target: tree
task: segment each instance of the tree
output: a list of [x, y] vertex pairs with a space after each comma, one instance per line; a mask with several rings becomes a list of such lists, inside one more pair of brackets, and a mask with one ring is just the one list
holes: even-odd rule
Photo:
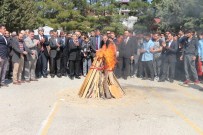
[[202, 27], [203, 26], [201, 26], [203, 18], [203, 1], [201, 0], [162, 0], [161, 2], [155, 3], [155, 6], [157, 10], [156, 16], [161, 18], [161, 23], [160, 28], [166, 30], [171, 29], [175, 31], [176, 30], [180, 30], [178, 29], [183, 28], [187, 29], [189, 28], [198, 29]]
[[6, 25], [6, 28], [10, 31], [18, 31], [24, 29], [31, 29], [35, 27], [36, 25], [35, 9], [35, 4], [33, 1], [21, 0], [2, 0], [0, 6], [0, 22]]

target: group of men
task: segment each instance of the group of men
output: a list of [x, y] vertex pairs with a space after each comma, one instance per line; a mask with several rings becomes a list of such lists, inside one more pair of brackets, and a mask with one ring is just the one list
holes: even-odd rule
[[[139, 57], [137, 62], [132, 63], [133, 65], [138, 64], [138, 66], [134, 66], [137, 70], [136, 75], [144, 80], [149, 79], [154, 82], [154, 79], [158, 79], [159, 82], [163, 82], [167, 80], [172, 83], [174, 82], [174, 79], [180, 80], [184, 80], [184, 84], [188, 84], [192, 79], [196, 85], [199, 83], [196, 66], [195, 61], [196, 63], [197, 57], [201, 55], [197, 51], [201, 52], [200, 45], [198, 41], [198, 38], [195, 32], [191, 30], [186, 30], [185, 33], [181, 30], [177, 35], [169, 31], [164, 34], [161, 34], [157, 32], [153, 33], [154, 34], [148, 33], [144, 34], [141, 38], [139, 37], [137, 41], [138, 49], [136, 51], [139, 53], [133, 53]], [[135, 74], [133, 72], [131, 75]]]
[[189, 84], [191, 75], [195, 83], [199, 83], [195, 62], [197, 56], [200, 55], [200, 50], [198, 54], [198, 41], [193, 31], [186, 31], [185, 35], [181, 30], [178, 35], [168, 32], [164, 34], [154, 33], [146, 33], [142, 36], [136, 35], [134, 37], [133, 32], [125, 31], [123, 35], [116, 36], [114, 32], [108, 31], [103, 35], [101, 35], [100, 30], [91, 31], [90, 36], [86, 35], [82, 35], [80, 31], [76, 31], [72, 34], [61, 31], [59, 34], [56, 30], [50, 30], [50, 37], [44, 34], [44, 30], [41, 26], [38, 30], [38, 35], [34, 35], [34, 30], [21, 31], [18, 35], [13, 35], [11, 36], [4, 25], [0, 25], [0, 86], [8, 86], [5, 81], [6, 75], [9, 78], [12, 72], [13, 84], [20, 85], [23, 83], [29, 83], [32, 81], [38, 81], [38, 78], [42, 77], [47, 78], [49, 72], [52, 79], [56, 76], [60, 78], [63, 76], [68, 76], [72, 79], [80, 79], [81, 74], [82, 75], [86, 76], [97, 51], [105, 44], [109, 42], [113, 42], [118, 50], [114, 53], [117, 57], [117, 64], [115, 70], [116, 77], [126, 79], [130, 76], [132, 77], [136, 76], [140, 77], [144, 80], [148, 79], [153, 80], [159, 78], [159, 82], [163, 82], [166, 80], [173, 82], [175, 78], [175, 73], [179, 76], [184, 75], [185, 80], [184, 83]]

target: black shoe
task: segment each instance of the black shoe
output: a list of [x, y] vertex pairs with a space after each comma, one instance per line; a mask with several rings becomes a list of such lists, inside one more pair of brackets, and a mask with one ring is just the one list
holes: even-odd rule
[[39, 78], [39, 79], [43, 77], [40, 75], [38, 75], [37, 78]]
[[123, 77], [124, 80], [127, 80], [127, 77]]
[[74, 76], [68, 75], [68, 77], [72, 80], [74, 80]]
[[169, 82], [172, 83], [175, 81], [171, 79], [170, 78]]
[[75, 78], [80, 79], [81, 79], [80, 76], [75, 76]]
[[56, 76], [59, 78], [62, 78], [61, 74], [60, 74]]
[[154, 78], [151, 78], [150, 81], [154, 81]]
[[165, 80], [161, 79], [157, 82], [165, 82]]
[[147, 78], [145, 77], [143, 77], [142, 80], [147, 80]]
[[61, 75], [67, 77], [67, 74], [65, 73]]
[[43, 78], [47, 78], [47, 75], [44, 75]]
[[4, 87], [8, 87], [8, 84], [2, 83], [1, 82], [0, 86]]
[[51, 75], [51, 78], [54, 78], [55, 76], [56, 75]]

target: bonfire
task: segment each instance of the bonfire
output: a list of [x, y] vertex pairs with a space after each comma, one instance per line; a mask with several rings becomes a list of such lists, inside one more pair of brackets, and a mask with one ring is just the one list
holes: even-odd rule
[[97, 51], [96, 56], [88, 73], [82, 85], [78, 94], [80, 98], [108, 98], [106, 99], [115, 98], [121, 98], [124, 94], [124, 92], [118, 81], [113, 72], [114, 67], [115, 69], [116, 59], [116, 48], [114, 44], [112, 43], [111, 43], [107, 46], [108, 45], [104, 45], [101, 49]]

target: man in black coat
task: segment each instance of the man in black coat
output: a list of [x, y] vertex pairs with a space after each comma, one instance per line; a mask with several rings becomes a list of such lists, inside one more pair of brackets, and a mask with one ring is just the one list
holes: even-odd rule
[[9, 49], [8, 42], [5, 37], [4, 34], [6, 30], [5, 26], [1, 24], [0, 25], [0, 86], [7, 86], [9, 85], [5, 84], [5, 77], [8, 64]]
[[42, 75], [44, 78], [47, 78], [48, 73], [47, 70], [48, 61], [49, 55], [47, 47], [49, 44], [48, 38], [45, 34], [44, 36], [44, 30], [41, 26], [39, 29], [38, 27], [38, 34], [40, 35], [36, 35], [35, 38], [36, 39], [40, 41], [40, 45], [38, 47], [38, 58], [36, 68], [36, 74], [38, 78], [41, 78]]
[[127, 31], [125, 31], [124, 35], [124, 39], [123, 41], [118, 48], [118, 75], [117, 77], [119, 78], [123, 76], [124, 80], [125, 78], [126, 80], [129, 75], [130, 71], [130, 65], [134, 58], [134, 54], [135, 48], [134, 50], [135, 46], [134, 48], [135, 41], [131, 36], [130, 38], [130, 33]]
[[26, 54], [30, 53], [28, 54], [33, 54], [31, 50], [27, 47], [23, 41], [23, 34], [20, 33], [18, 36], [18, 39], [13, 39], [11, 42], [12, 49], [11, 53], [12, 59], [11, 58], [13, 65], [13, 84], [17, 85], [21, 85], [20, 84], [25, 82], [21, 80], [22, 78], [22, 73], [24, 66], [24, 60], [29, 59], [28, 57], [31, 56]]
[[50, 43], [50, 74], [53, 79], [56, 74], [57, 76], [57, 77], [61, 78], [61, 63], [62, 51], [61, 46], [62, 48], [62, 42], [61, 38], [58, 37], [58, 35], [57, 31], [54, 31], [54, 34], [52, 38], [51, 37], [49, 41]]
[[62, 41], [61, 50], [62, 54], [61, 61], [61, 70], [62, 76], [67, 76], [67, 68], [68, 70], [67, 66], [68, 56], [68, 51], [69, 39], [66, 37], [65, 32], [61, 31], [60, 33], [60, 37]]
[[80, 41], [79, 43], [79, 41], [76, 34], [74, 34], [73, 33], [72, 38], [69, 43], [69, 64], [70, 68], [69, 66], [70, 70], [70, 79], [73, 79], [74, 75], [76, 77], [74, 78], [80, 79], [80, 71], [81, 67], [80, 65], [82, 57], [81, 58], [81, 53], [82, 45]]
[[160, 82], [164, 82], [167, 76], [168, 70], [169, 68], [169, 80], [172, 84], [173, 83], [175, 75], [175, 65], [177, 61], [176, 57], [177, 49], [178, 51], [178, 46], [177, 41], [175, 41], [173, 40], [173, 36], [170, 32], [170, 34], [168, 34], [168, 39], [167, 43], [163, 43], [163, 73], [159, 81]]

